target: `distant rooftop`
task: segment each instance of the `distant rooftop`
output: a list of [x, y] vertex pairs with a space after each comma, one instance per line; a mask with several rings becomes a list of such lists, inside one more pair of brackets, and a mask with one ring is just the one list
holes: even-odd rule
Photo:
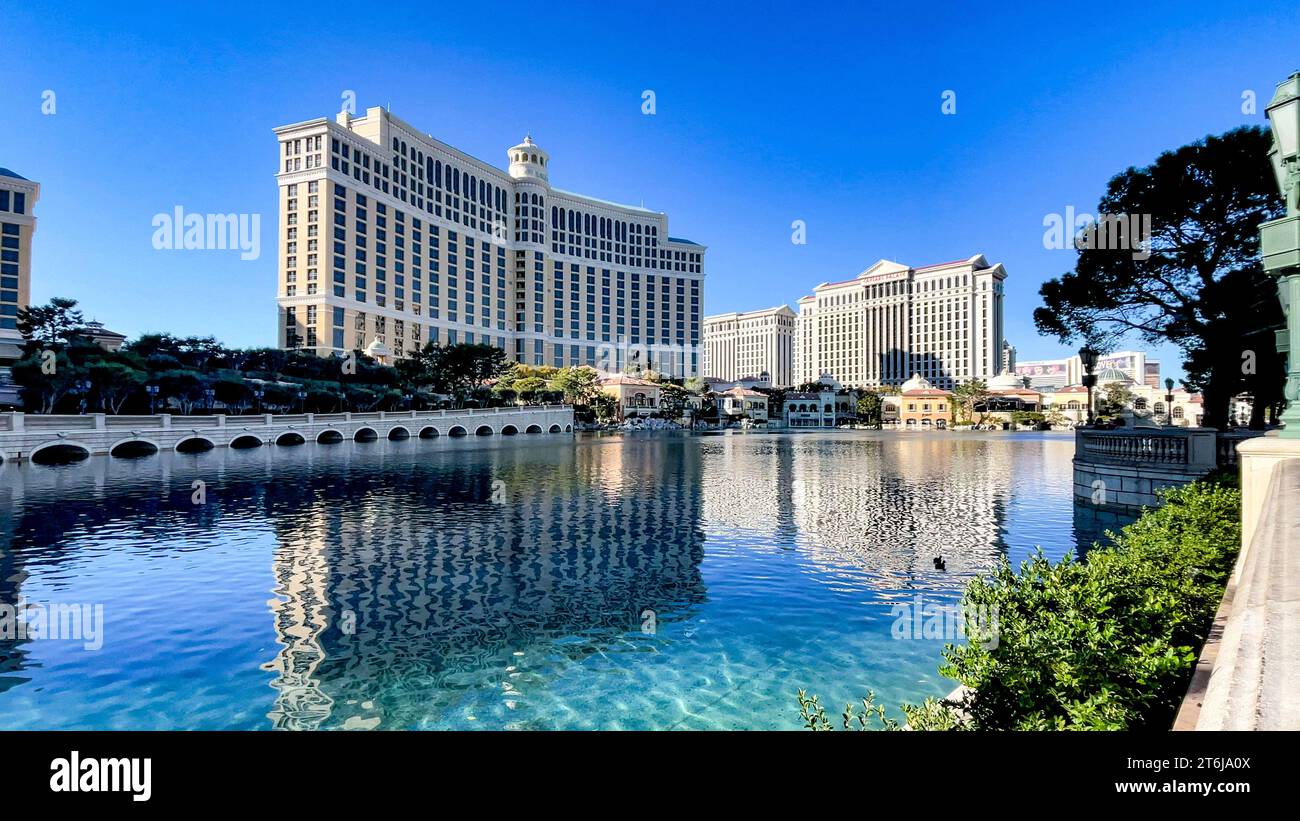
[[672, 237], [668, 237], [668, 241], [678, 243], [692, 245], [698, 245], [700, 244], [684, 238]]
[[0, 167], [0, 176], [3, 176], [21, 180], [30, 181], [26, 178], [7, 168]]

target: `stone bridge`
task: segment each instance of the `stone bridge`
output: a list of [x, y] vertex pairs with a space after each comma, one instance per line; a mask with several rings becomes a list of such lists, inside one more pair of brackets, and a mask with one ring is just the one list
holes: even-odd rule
[[166, 414], [129, 416], [101, 414], [70, 415], [0, 414], [0, 461], [64, 462], [93, 455], [138, 456], [169, 449], [182, 453], [206, 451], [216, 447], [249, 448], [267, 445], [290, 446], [313, 441], [327, 445], [349, 439], [357, 441], [419, 437], [549, 434], [572, 434], [574, 413], [569, 405], [548, 405], [501, 408], [425, 411], [276, 415], [271, 414], [186, 416]]

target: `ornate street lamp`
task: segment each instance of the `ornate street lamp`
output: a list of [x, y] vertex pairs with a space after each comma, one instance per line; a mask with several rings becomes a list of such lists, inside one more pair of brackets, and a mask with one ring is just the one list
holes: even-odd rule
[[1085, 372], [1083, 376], [1083, 384], [1087, 389], [1087, 425], [1092, 426], [1094, 422], [1093, 395], [1093, 388], [1097, 382], [1097, 377], [1093, 372], [1096, 365], [1099, 352], [1086, 343], [1078, 353]]
[[1286, 216], [1260, 225], [1262, 264], [1267, 273], [1277, 278], [1279, 297], [1286, 319], [1286, 329], [1277, 332], [1277, 350], [1287, 356], [1288, 363], [1284, 394], [1288, 405], [1281, 418], [1286, 427], [1279, 435], [1285, 438], [1300, 438], [1300, 318], [1295, 314], [1300, 302], [1300, 174], [1300, 72], [1296, 72], [1278, 86], [1275, 95], [1266, 110], [1274, 138], [1269, 157], [1287, 208]]
[[210, 415], [214, 409], [215, 397], [215, 390], [207, 387], [203, 392], [209, 413]]
[[1173, 391], [1174, 380], [1171, 378], [1165, 378], [1166, 391], [1167, 389], [1166, 398], [1167, 415], [1166, 426], [1173, 426], [1172, 422], [1173, 400], [1174, 400]]
[[300, 403], [300, 413], [305, 412], [305, 400], [307, 396], [307, 391], [303, 390], [299, 390], [297, 393], [297, 397]]
[[146, 385], [145, 389], [150, 398], [151, 415], [156, 414], [156, 403], [159, 392], [159, 386], [151, 384]]

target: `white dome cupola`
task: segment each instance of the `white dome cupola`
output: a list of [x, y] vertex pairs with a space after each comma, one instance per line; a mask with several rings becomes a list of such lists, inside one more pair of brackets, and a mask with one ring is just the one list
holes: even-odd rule
[[521, 143], [510, 148], [508, 154], [510, 161], [508, 172], [514, 179], [534, 179], [548, 184], [548, 175], [549, 155], [533, 142], [531, 135], [527, 135]]

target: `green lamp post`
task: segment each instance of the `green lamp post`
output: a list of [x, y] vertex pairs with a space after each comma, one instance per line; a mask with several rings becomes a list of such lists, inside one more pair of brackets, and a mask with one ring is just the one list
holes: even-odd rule
[[1280, 437], [1300, 440], [1300, 316], [1296, 315], [1300, 307], [1300, 179], [1300, 72], [1296, 72], [1278, 86], [1275, 95], [1266, 110], [1275, 140], [1269, 154], [1279, 187], [1285, 199], [1287, 211], [1285, 217], [1260, 224], [1261, 249], [1264, 270], [1278, 280], [1279, 297], [1286, 319], [1286, 328], [1277, 333], [1277, 348], [1288, 360], [1284, 395], [1288, 404], [1281, 418], [1285, 425]]

